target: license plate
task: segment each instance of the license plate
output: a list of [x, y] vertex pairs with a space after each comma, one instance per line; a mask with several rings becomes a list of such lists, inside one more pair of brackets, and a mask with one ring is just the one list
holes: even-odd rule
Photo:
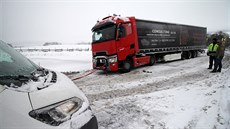
[[100, 63], [104, 63], [104, 60], [102, 59], [99, 60]]

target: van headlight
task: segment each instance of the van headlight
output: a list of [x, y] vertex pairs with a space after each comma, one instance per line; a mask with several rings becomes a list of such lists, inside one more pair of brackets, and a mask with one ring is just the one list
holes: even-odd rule
[[35, 119], [45, 123], [53, 126], [57, 126], [71, 118], [72, 114], [79, 110], [81, 108], [82, 104], [83, 103], [81, 99], [75, 97], [52, 105], [42, 108], [34, 110], [33, 109], [30, 113], [29, 111], [29, 115]]
[[108, 60], [109, 63], [113, 63], [117, 62], [117, 56], [111, 56], [113, 57], [109, 57]]

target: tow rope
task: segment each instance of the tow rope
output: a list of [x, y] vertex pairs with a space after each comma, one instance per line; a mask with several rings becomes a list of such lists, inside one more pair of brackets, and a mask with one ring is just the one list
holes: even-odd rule
[[72, 81], [80, 79], [94, 73], [95, 72], [97, 71], [94, 69], [92, 69], [90, 73], [89, 71], [89, 73], [79, 77], [73, 78]]

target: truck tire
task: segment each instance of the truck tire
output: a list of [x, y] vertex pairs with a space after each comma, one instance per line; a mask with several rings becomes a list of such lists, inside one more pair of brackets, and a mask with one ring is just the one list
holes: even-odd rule
[[185, 60], [187, 57], [187, 52], [183, 51], [181, 54], [181, 60]]
[[151, 66], [155, 64], [156, 62], [155, 56], [151, 55], [153, 56], [150, 56], [150, 60], [149, 65]]
[[191, 51], [191, 58], [195, 58], [195, 51]]
[[192, 58], [194, 58], [198, 56], [198, 52], [195, 50], [196, 51], [192, 51]]
[[122, 72], [130, 72], [130, 71], [132, 67], [131, 61], [129, 60], [125, 60], [122, 64]]
[[192, 56], [192, 52], [191, 51], [187, 51], [186, 54], [187, 54], [186, 59], [190, 59]]

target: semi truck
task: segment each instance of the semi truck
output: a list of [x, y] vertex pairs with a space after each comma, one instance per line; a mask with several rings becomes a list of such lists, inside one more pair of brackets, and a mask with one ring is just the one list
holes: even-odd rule
[[158, 61], [163, 59], [165, 55], [170, 54], [181, 53], [181, 59], [188, 59], [197, 57], [199, 52], [206, 48], [206, 33], [207, 29], [203, 27], [194, 26], [163, 22], [154, 21], [137, 19], [134, 16], [130, 17], [124, 17], [113, 15], [104, 18], [96, 23], [92, 28], [92, 51], [93, 69], [96, 69], [108, 71], [116, 71], [121, 70], [124, 72], [129, 72], [133, 68], [145, 65], [154, 65]]

